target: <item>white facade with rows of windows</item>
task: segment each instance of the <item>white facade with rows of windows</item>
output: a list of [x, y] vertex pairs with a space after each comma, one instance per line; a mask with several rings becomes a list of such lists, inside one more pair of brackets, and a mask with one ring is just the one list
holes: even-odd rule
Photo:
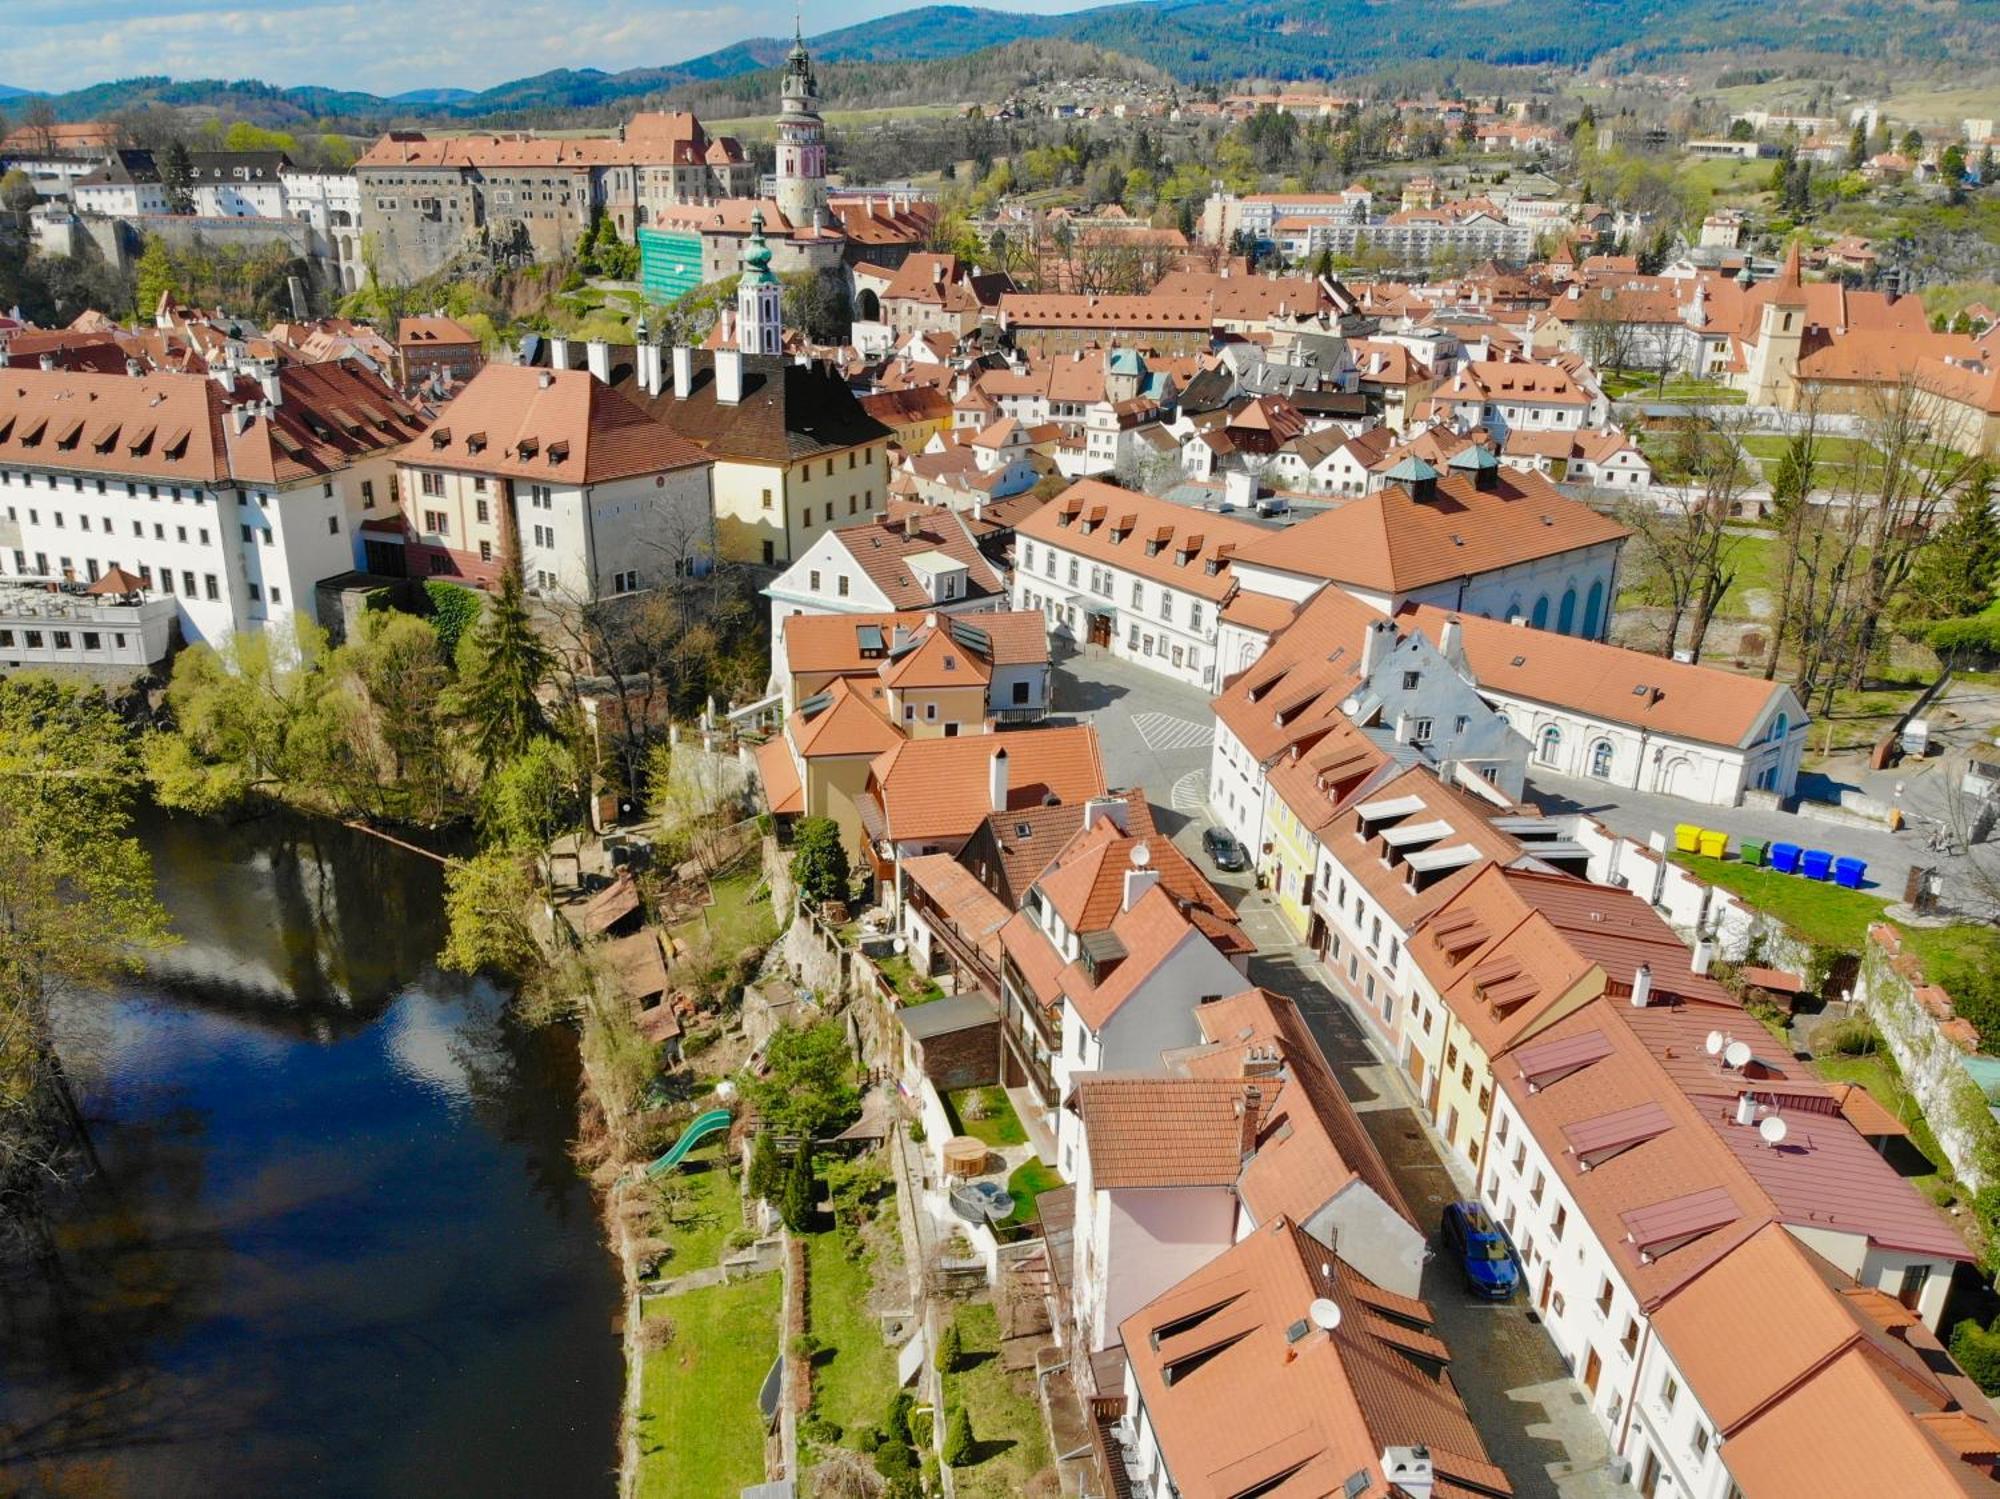
[[1019, 540], [1012, 608], [1042, 611], [1052, 636], [1077, 644], [1098, 644], [1114, 656], [1211, 692], [1220, 686], [1217, 645], [1221, 609], [1213, 601], [1102, 561], [1072, 553], [1046, 541]]

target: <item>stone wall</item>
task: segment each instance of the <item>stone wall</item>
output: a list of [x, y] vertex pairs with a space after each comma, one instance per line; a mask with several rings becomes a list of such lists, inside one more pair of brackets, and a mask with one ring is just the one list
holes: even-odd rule
[[1965, 1052], [1941, 1031], [1939, 1018], [1917, 998], [1923, 979], [1913, 960], [1900, 955], [1900, 941], [1893, 927], [1873, 926], [1863, 954], [1856, 995], [1900, 1069], [1905, 1082], [1955, 1174], [1975, 1191], [2000, 1180], [2000, 1127], [1991, 1114], [1985, 1096], [1965, 1067]]

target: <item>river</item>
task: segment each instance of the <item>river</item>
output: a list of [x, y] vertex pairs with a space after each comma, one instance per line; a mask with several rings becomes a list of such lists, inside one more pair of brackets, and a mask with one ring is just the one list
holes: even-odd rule
[[63, 1043], [105, 1170], [58, 1208], [56, 1267], [0, 1282], [0, 1493], [214, 1499], [253, 1496], [611, 1496], [622, 1369], [614, 1328], [621, 1293], [588, 1190], [569, 1160], [579, 1062], [569, 1033], [522, 1031], [492, 984], [440, 974], [441, 872], [433, 862], [340, 827], [273, 816], [235, 825], [160, 816], [143, 828], [180, 944], [113, 992], [76, 996], [61, 1008]]

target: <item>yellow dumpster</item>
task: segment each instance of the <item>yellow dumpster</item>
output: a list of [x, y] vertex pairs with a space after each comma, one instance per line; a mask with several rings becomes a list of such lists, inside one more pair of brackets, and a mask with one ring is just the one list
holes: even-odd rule
[[1696, 852], [1701, 831], [1697, 824], [1682, 823], [1675, 826], [1675, 846], [1677, 851], [1688, 852]]
[[1699, 854], [1704, 857], [1719, 859], [1723, 858], [1727, 844], [1727, 836], [1724, 832], [1704, 829], [1699, 832]]

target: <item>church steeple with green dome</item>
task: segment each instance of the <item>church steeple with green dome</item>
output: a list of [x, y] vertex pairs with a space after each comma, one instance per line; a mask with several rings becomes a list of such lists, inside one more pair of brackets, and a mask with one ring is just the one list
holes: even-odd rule
[[782, 352], [781, 286], [771, 269], [772, 251], [764, 236], [765, 220], [760, 207], [752, 210], [737, 295], [737, 343], [741, 353], [779, 356]]

